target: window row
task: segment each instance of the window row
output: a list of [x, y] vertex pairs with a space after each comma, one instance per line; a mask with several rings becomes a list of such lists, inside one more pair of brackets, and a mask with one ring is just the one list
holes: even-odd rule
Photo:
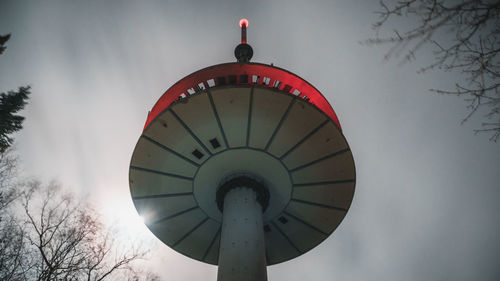
[[[235, 75], [223, 76], [210, 79], [204, 82], [201, 82], [194, 86], [186, 90], [186, 93], [181, 93], [177, 100], [185, 98], [189, 95], [192, 95], [211, 87], [228, 85], [249, 84], [261, 85], [269, 87], [278, 89], [289, 93], [296, 96], [300, 96], [304, 100], [309, 101], [309, 97], [302, 93], [297, 89], [292, 87], [291, 85], [285, 84], [278, 80], [273, 80], [269, 77], [261, 77], [257, 75], [252, 75], [250, 76], [245, 74], [240, 76]], [[248, 81], [250, 77], [251, 82]]]

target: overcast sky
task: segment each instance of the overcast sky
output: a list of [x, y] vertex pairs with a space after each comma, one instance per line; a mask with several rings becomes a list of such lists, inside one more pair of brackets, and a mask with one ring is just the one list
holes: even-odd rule
[[[399, 65], [397, 59], [384, 64], [382, 60], [387, 47], [366, 47], [358, 43], [374, 35], [370, 25], [376, 20], [377, 1], [153, 1], [10, 1], [0, 0], [0, 34], [13, 33], [5, 52], [0, 58], [0, 92], [28, 84], [33, 87], [30, 102], [23, 114], [26, 118], [23, 130], [15, 137], [24, 175], [45, 179], [56, 179], [80, 195], [85, 196], [109, 217], [124, 221], [135, 213], [129, 194], [128, 169], [133, 149], [144, 125], [147, 112], [166, 89], [184, 76], [209, 65], [234, 61], [233, 50], [239, 39], [238, 19], [249, 18], [248, 42], [254, 47], [254, 62], [271, 63], [294, 72], [316, 86], [330, 102], [338, 115], [356, 162], [357, 183], [353, 203], [345, 219], [333, 235], [313, 250], [294, 260], [268, 268], [269, 280], [500, 280], [500, 260], [500, 145], [488, 141], [489, 135], [474, 136], [472, 131], [481, 122], [477, 118], [460, 126], [460, 120], [468, 114], [461, 98], [430, 93], [431, 88], [451, 89], [459, 76], [449, 73], [415, 74], [419, 67], [431, 61], [428, 50], [421, 50], [415, 63]], [[183, 256], [156, 241], [150, 266], [166, 280], [216, 280], [216, 268]], [[143, 230], [130, 233], [130, 239], [154, 239], [150, 232]]]

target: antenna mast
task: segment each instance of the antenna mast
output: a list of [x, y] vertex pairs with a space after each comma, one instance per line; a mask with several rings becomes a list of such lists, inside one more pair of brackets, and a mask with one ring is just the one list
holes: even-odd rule
[[249, 62], [253, 55], [253, 51], [252, 47], [248, 44], [247, 43], [247, 28], [250, 22], [246, 19], [242, 19], [239, 21], [239, 25], [241, 29], [241, 43], [236, 47], [234, 52], [236, 58], [238, 62], [246, 63]]

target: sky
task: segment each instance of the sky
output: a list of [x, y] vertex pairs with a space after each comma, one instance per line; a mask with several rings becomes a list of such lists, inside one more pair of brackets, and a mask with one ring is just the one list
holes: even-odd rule
[[[31, 84], [30, 102], [22, 113], [26, 118], [23, 130], [16, 135], [16, 145], [24, 175], [48, 181], [55, 179], [77, 194], [86, 198], [110, 220], [129, 226], [127, 240], [142, 239], [154, 248], [147, 265], [166, 280], [216, 280], [216, 268], [181, 255], [162, 244], [139, 223], [132, 221], [136, 215], [129, 193], [128, 168], [133, 150], [142, 130], [147, 113], [165, 90], [186, 75], [210, 65], [235, 61], [233, 51], [239, 40], [239, 18], [249, 19], [248, 40], [254, 51], [253, 62], [270, 63], [298, 74], [321, 91], [336, 111], [354, 156], [357, 178], [354, 199], [346, 218], [330, 237], [311, 251], [291, 261], [268, 267], [269, 280], [498, 280], [500, 276], [500, 225], [500, 145], [488, 141], [489, 135], [473, 135], [473, 129], [479, 127], [481, 113], [465, 124], [459, 123], [468, 113], [462, 98], [433, 94], [428, 89], [452, 89], [459, 76], [453, 73], [432, 72], [417, 74], [419, 68], [432, 61], [430, 50], [422, 49], [413, 63], [400, 63], [399, 59], [383, 62], [388, 46], [367, 47], [359, 42], [374, 36], [371, 26], [377, 19], [378, 1], [315, 1], [12, 1], [0, 0], [0, 34], [13, 33], [0, 60], [0, 92]], [[406, 27], [403, 21], [394, 24], [399, 27]]]

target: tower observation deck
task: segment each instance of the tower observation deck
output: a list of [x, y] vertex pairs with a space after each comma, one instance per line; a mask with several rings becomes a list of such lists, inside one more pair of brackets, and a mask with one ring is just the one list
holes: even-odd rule
[[237, 62], [214, 65], [195, 72], [180, 80], [165, 92], [150, 111], [132, 156], [129, 174], [131, 195], [138, 213], [143, 216], [149, 229], [163, 242], [178, 252], [197, 260], [218, 266], [218, 280], [267, 280], [266, 266], [284, 262], [307, 252], [325, 240], [339, 225], [348, 211], [354, 194], [355, 182], [355, 168], [351, 151], [343, 135], [340, 123], [331, 105], [315, 87], [295, 74], [274, 66], [250, 62], [253, 52], [245, 37], [249, 21], [243, 20], [239, 22], [242, 30], [242, 40], [235, 50]]

